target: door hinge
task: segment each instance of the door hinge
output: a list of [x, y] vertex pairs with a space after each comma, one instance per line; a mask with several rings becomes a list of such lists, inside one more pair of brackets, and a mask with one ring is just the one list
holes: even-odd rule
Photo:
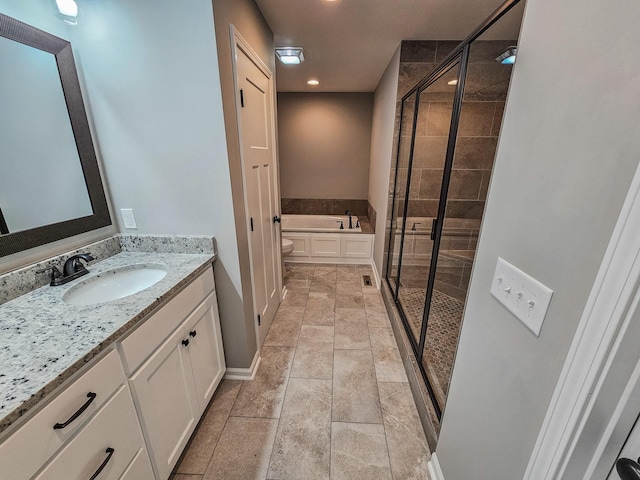
[[253, 233], [254, 229], [254, 224], [253, 217], [250, 218], [250, 224], [251, 230]]
[[241, 106], [243, 109], [245, 105], [244, 104], [244, 98], [243, 89], [240, 89], [240, 96]]
[[261, 317], [262, 316], [258, 315], [258, 325], [261, 326]]

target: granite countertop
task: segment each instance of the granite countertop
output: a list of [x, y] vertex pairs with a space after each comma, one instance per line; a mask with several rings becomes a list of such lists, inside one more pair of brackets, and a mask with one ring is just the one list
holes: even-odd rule
[[[215, 254], [209, 253], [196, 254], [166, 253], [122, 252], [87, 267], [91, 273], [62, 286], [54, 287], [45, 286], [0, 305], [0, 332], [2, 340], [0, 351], [0, 433], [7, 428], [65, 380], [116, 340], [124, 335], [156, 308], [169, 299], [209, 267], [215, 258]], [[133, 264], [160, 265], [167, 269], [167, 275], [157, 283], [142, 291], [127, 297], [109, 302], [85, 306], [76, 306], [65, 303], [61, 298], [71, 287], [99, 273]]]

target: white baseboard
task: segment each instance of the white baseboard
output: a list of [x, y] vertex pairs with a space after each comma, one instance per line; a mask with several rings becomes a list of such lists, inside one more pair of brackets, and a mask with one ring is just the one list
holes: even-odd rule
[[376, 287], [379, 291], [381, 288], [381, 279], [376, 267], [376, 266], [372, 259], [371, 263], [371, 267], [373, 271]]
[[253, 380], [258, 369], [259, 365], [261, 361], [260, 353], [261, 352], [257, 351], [252, 362], [252, 365], [248, 368], [227, 368], [225, 373], [224, 378], [230, 380]]
[[432, 452], [431, 459], [428, 463], [427, 466], [430, 477], [431, 480], [445, 480], [437, 458], [436, 452]]

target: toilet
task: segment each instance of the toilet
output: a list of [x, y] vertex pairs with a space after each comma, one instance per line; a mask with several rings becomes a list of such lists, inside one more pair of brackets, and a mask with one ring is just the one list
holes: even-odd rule
[[282, 240], [282, 252], [283, 256], [287, 256], [293, 252], [294, 246], [293, 241], [289, 239], [283, 237]]

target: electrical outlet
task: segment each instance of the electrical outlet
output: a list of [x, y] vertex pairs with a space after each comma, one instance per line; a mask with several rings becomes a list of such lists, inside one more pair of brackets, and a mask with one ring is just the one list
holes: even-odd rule
[[527, 274], [499, 257], [490, 290], [491, 294], [530, 329], [535, 335], [539, 336], [553, 293], [550, 289]]
[[123, 220], [124, 226], [124, 228], [131, 229], [137, 229], [137, 225], [134, 214], [133, 209], [127, 209], [123, 208], [121, 209], [120, 209]]

